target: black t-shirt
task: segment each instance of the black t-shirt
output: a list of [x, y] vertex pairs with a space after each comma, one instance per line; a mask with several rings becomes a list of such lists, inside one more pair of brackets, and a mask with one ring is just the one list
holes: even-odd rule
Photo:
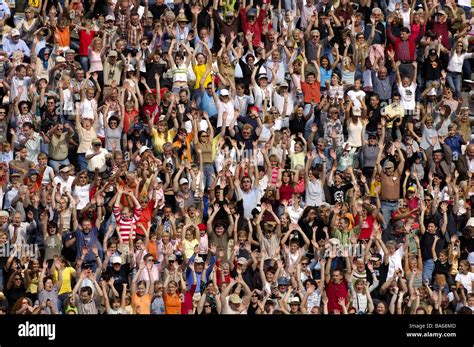
[[70, 248], [66, 247], [66, 242], [74, 238], [75, 236], [74, 232], [69, 231], [64, 234], [63, 235], [63, 244], [62, 255], [70, 262], [75, 262], [76, 258], [76, 246], [74, 242]]
[[366, 127], [366, 131], [369, 132], [375, 132], [377, 131], [377, 127], [380, 122], [381, 119], [380, 106], [379, 106], [375, 109], [370, 106], [369, 105], [368, 118], [368, 123]]
[[115, 271], [112, 267], [108, 266], [107, 271], [106, 273], [111, 277], [109, 278], [114, 278], [114, 286], [117, 291], [120, 295], [122, 295], [123, 287], [123, 283], [128, 283], [129, 268], [125, 265], [122, 265], [119, 271]]
[[330, 186], [329, 188], [331, 201], [330, 204], [333, 205], [337, 202], [344, 202], [345, 200], [345, 195], [349, 189], [353, 187], [352, 183], [351, 183], [340, 186], [341, 187], [337, 187], [334, 185]]
[[289, 121], [290, 131], [293, 136], [293, 134], [297, 135], [299, 133], [303, 133], [304, 135], [305, 129], [306, 120], [302, 117], [299, 119], [295, 117]]
[[439, 229], [437, 230], [435, 234], [430, 234], [429, 232], [425, 232], [421, 237], [420, 242], [420, 246], [423, 260], [428, 260], [433, 258], [432, 255], [432, 247], [434, 240], [434, 236], [436, 235], [440, 238], [437, 243], [436, 246], [436, 254], [444, 248], [444, 242], [445, 244], [444, 237]]

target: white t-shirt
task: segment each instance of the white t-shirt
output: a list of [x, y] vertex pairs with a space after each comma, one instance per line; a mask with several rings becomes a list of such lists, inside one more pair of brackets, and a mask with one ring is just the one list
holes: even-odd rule
[[389, 267], [387, 275], [387, 278], [392, 278], [397, 268], [401, 270], [403, 275], [403, 270], [402, 261], [404, 252], [403, 247], [400, 247], [393, 255], [389, 256]]
[[[217, 104], [218, 112], [217, 127], [219, 127], [223, 126], [228, 127], [231, 123], [234, 117], [234, 104], [232, 100], [230, 99], [229, 101], [225, 103], [220, 100], [219, 100]], [[224, 112], [227, 112], [226, 124], [223, 125], [223, 120], [222, 116]]]
[[[106, 156], [109, 152], [104, 148], [101, 148], [99, 154], [95, 156], [88, 160], [88, 168], [87, 166], [88, 171], [93, 172], [95, 171], [95, 168], [99, 168], [99, 172], [104, 172], [106, 169]], [[91, 149], [86, 152], [86, 156], [94, 153], [95, 152]]]
[[361, 108], [362, 106], [360, 102], [357, 98], [358, 97], [359, 97], [360, 95], [361, 99], [365, 98], [366, 93], [362, 90], [356, 91], [354, 90], [350, 90], [347, 94], [350, 98], [353, 104], [353, 108]]
[[312, 181], [310, 180], [309, 179], [306, 185], [306, 205], [309, 206], [314, 206], [319, 207], [324, 201], [325, 203], [325, 197], [324, 190], [322, 186], [321, 181], [318, 179]]
[[56, 176], [53, 181], [53, 185], [55, 185], [55, 186], [59, 183], [61, 184], [60, 189], [60, 193], [63, 194], [67, 189], [70, 193], [72, 190], [72, 183], [73, 183], [75, 178], [71, 176], [68, 176], [67, 181], [63, 180], [61, 176]]
[[468, 294], [472, 293], [472, 281], [474, 281], [474, 273], [472, 272], [468, 272], [466, 275], [459, 273], [456, 275], [455, 280], [456, 282], [460, 282], [466, 290], [467, 290]]
[[416, 106], [415, 95], [416, 88], [417, 84], [412, 82], [408, 87], [403, 87], [402, 83], [398, 83], [398, 90], [401, 97], [400, 105], [405, 109], [403, 110], [414, 110]]
[[89, 196], [90, 188], [90, 184], [85, 184], [87, 185], [81, 186], [76, 185], [74, 189], [74, 196], [78, 198], [80, 200], [77, 204], [76, 208], [80, 210], [84, 208], [89, 202], [90, 200]]

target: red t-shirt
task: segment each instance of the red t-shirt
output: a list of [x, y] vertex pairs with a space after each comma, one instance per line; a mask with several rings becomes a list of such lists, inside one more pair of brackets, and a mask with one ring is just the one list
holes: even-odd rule
[[[375, 220], [373, 216], [372, 215], [368, 215], [365, 219], [362, 219], [362, 225], [360, 234], [358, 238], [359, 240], [369, 239], [372, 233], [373, 229], [373, 224]], [[356, 226], [359, 222], [359, 218], [361, 218], [361, 216], [357, 215], [356, 214], [355, 221]]]
[[290, 200], [292, 197], [292, 195], [295, 191], [294, 187], [290, 184], [287, 185], [283, 184], [282, 184], [279, 190], [280, 196], [280, 202], [285, 200], [290, 201]]
[[[147, 229], [151, 220], [153, 209], [155, 202], [152, 198], [145, 209], [143, 209], [142, 213], [137, 223], [141, 223], [144, 228]], [[145, 235], [142, 229], [141, 228], [137, 228], [136, 230], [137, 234], [141, 235]]]
[[304, 101], [305, 103], [309, 103], [313, 102], [318, 103], [320, 102], [320, 82], [315, 81], [312, 85], [306, 82], [301, 82], [301, 88], [304, 95]]
[[145, 103], [142, 107], [142, 120], [143, 122], [147, 122], [146, 116], [146, 112], [147, 110], [150, 114], [153, 121], [153, 124], [158, 124], [160, 116], [160, 110], [159, 106], [155, 103], [151, 105], [146, 105]]
[[124, 131], [127, 132], [128, 132], [129, 128], [131, 123], [135, 123], [138, 118], [138, 111], [134, 110], [130, 113], [124, 112], [124, 117], [125, 115], [124, 122]]
[[92, 41], [96, 34], [96, 31], [91, 30], [89, 33], [85, 30], [80, 30], [79, 33], [80, 44], [79, 47], [79, 56], [88, 56], [88, 49]]
[[342, 311], [342, 307], [338, 303], [338, 299], [342, 297], [345, 299], [345, 303], [347, 304], [348, 292], [348, 284], [345, 279], [339, 284], [335, 284], [331, 281], [327, 284], [327, 288], [326, 290], [328, 298], [328, 312], [332, 313], [336, 310]]

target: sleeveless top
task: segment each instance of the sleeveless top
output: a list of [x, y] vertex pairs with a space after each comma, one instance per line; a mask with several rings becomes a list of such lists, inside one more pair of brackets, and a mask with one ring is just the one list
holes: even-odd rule
[[362, 145], [361, 134], [363, 129], [363, 125], [361, 120], [359, 119], [357, 124], [355, 124], [351, 121], [349, 121], [348, 130], [348, 141], [352, 147], [361, 147]]

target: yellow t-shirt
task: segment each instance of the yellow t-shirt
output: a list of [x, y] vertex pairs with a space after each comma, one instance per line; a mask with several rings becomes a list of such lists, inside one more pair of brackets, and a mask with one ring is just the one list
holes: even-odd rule
[[[66, 268], [62, 270], [62, 284], [58, 294], [61, 295], [61, 294], [70, 293], [72, 292], [72, 279], [75, 274], [75, 269], [71, 267], [66, 267]], [[53, 275], [54, 284], [58, 281], [58, 273], [56, 269]]]
[[152, 136], [153, 144], [155, 148], [158, 152], [163, 152], [163, 145], [167, 142], [173, 143], [173, 140], [176, 135], [176, 129], [172, 129], [168, 130], [167, 134], [164, 134], [160, 135], [157, 130], [154, 127], [152, 130]]
[[199, 241], [196, 239], [189, 241], [185, 239], [183, 241], [184, 248], [184, 252], [186, 257], [186, 259], [188, 259], [193, 255], [194, 251], [194, 247], [197, 245], [199, 245]]
[[[373, 180], [370, 185], [370, 195], [371, 197], [375, 197], [376, 196], [375, 191], [376, 191], [376, 187], [378, 187], [383, 188], [381, 187], [381, 183], [382, 182]], [[382, 189], [379, 190], [379, 196], [381, 193]]]
[[[200, 87], [200, 82], [203, 77], [205, 74], [207, 69], [207, 65], [205, 64], [201, 64], [203, 65], [195, 65], [193, 70], [196, 77], [196, 81], [194, 89], [199, 89]], [[211, 79], [211, 74], [209, 74], [205, 80], [204, 82], [204, 86], [206, 86], [210, 83], [212, 82]]]

